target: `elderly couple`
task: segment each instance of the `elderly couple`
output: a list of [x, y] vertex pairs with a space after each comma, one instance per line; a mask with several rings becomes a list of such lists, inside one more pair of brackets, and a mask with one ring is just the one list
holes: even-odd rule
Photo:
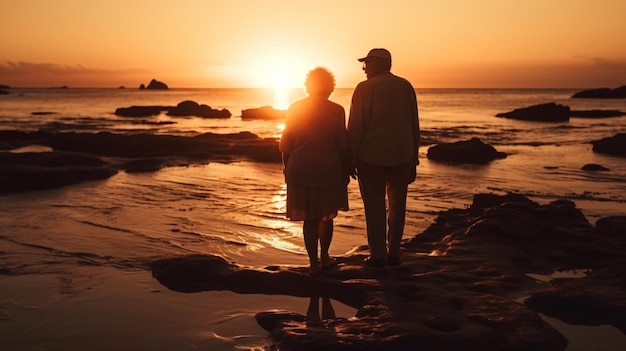
[[[395, 266], [400, 265], [400, 246], [404, 227], [408, 184], [415, 181], [420, 139], [416, 93], [408, 81], [391, 73], [391, 54], [385, 49], [376, 48], [370, 51], [367, 56], [359, 60], [368, 79], [358, 84], [353, 94], [347, 129], [343, 107], [328, 100], [335, 87], [334, 74], [323, 68], [316, 68], [308, 73], [305, 85], [307, 97], [289, 106], [285, 128], [280, 143], [287, 186], [286, 217], [293, 221], [303, 221], [304, 242], [310, 261], [310, 275], [316, 275], [324, 269], [336, 266], [336, 260], [328, 255], [333, 233], [333, 221], [339, 210], [348, 211], [347, 187], [350, 177], [357, 178], [365, 211], [370, 256], [363, 261], [367, 267], [383, 269], [386, 265]], [[318, 259], [318, 241], [321, 253]]]

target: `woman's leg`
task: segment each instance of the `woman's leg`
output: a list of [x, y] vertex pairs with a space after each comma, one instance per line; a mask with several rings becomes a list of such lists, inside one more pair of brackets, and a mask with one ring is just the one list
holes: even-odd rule
[[335, 260], [331, 258], [329, 254], [329, 250], [333, 235], [333, 219], [329, 219], [327, 220], [321, 220], [319, 224], [319, 231], [320, 251], [320, 255], [322, 267], [329, 267], [335, 265]]
[[319, 235], [320, 220], [304, 220], [303, 229], [304, 240], [306, 249], [309, 257], [310, 265], [310, 273], [315, 273], [319, 271], [319, 260], [317, 255]]

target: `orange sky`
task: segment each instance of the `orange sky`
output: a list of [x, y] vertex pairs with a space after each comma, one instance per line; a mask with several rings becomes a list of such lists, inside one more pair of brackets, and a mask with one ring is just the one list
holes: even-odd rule
[[626, 1], [620, 0], [384, 0], [310, 0], [106, 0], [1, 0], [0, 5], [0, 22], [3, 28], [0, 38], [0, 83], [16, 87], [45, 87], [67, 85], [71, 87], [136, 87], [155, 78], [173, 87], [252, 87], [301, 86], [307, 71], [317, 66], [325, 66], [335, 73], [338, 87], [352, 87], [365, 78], [357, 58], [365, 55], [371, 47], [386, 47], [393, 55], [393, 72], [408, 79], [418, 88], [449, 87], [615, 87], [626, 84], [626, 20]]

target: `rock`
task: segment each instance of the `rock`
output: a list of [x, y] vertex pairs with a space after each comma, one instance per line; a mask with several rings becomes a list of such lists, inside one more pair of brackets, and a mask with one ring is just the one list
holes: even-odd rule
[[0, 95], [4, 95], [9, 94], [9, 92], [5, 90], [0, 89]]
[[169, 109], [167, 115], [174, 116], [196, 116], [206, 118], [231, 118], [231, 112], [225, 109], [219, 110], [213, 109], [209, 106], [203, 104], [201, 105], [193, 101], [188, 100], [180, 103], [175, 107]]
[[587, 171], [609, 171], [611, 170], [607, 168], [597, 164], [586, 164], [580, 169]]
[[139, 134], [117, 134], [105, 132], [95, 133], [77, 133], [71, 132], [63, 133], [7, 131], [0, 131], [0, 144], [7, 148], [16, 148], [31, 145], [44, 145], [59, 151], [74, 151], [86, 153], [102, 157], [110, 157], [134, 159], [157, 158], [176, 158], [198, 162], [204, 162], [208, 160], [228, 161], [243, 158], [261, 162], [282, 162], [277, 139], [263, 139], [252, 133], [246, 132], [227, 134], [208, 133], [190, 137], [167, 135]]
[[570, 111], [569, 106], [562, 105], [554, 103], [547, 103], [543, 104], [535, 105], [529, 107], [517, 109], [509, 112], [496, 114], [496, 117], [501, 117], [529, 121], [552, 122], [556, 122], [569, 121]]
[[612, 99], [619, 99], [626, 98], [626, 85], [614, 89], [608, 88], [604, 88], [584, 90], [576, 93], [571, 98], [589, 98]]
[[[35, 145], [51, 148], [55, 152], [37, 153], [18, 153], [0, 152], [0, 193], [47, 189], [75, 183], [85, 180], [106, 178], [121, 169], [131, 172], [149, 172], [156, 171], [164, 167], [185, 165], [191, 163], [205, 163], [213, 160], [228, 162], [240, 159], [247, 159], [258, 162], [282, 162], [277, 139], [262, 139], [254, 134], [247, 132], [228, 134], [218, 134], [208, 133], [192, 137], [165, 135], [137, 134], [129, 135], [106, 133], [74, 133], [28, 132], [8, 130], [1, 130], [0, 135], [0, 149], [9, 150]], [[111, 163], [104, 162], [99, 157], [111, 157]]]
[[241, 116], [242, 120], [252, 120], [256, 119], [267, 120], [278, 120], [286, 118], [286, 111], [282, 110], [277, 110], [270, 106], [262, 106], [264, 107], [249, 109], [245, 109], [241, 111]]
[[626, 334], [626, 291], [622, 288], [616, 288], [626, 286], [626, 266], [621, 262], [613, 266], [601, 268], [582, 278], [554, 281], [550, 286], [535, 293], [525, 301], [527, 305], [536, 310], [549, 316], [560, 319], [568, 324], [587, 325], [602, 325], [607, 324], [612, 325], [619, 329], [622, 333]]
[[121, 168], [125, 170], [128, 173], [141, 173], [154, 172], [160, 170], [163, 166], [164, 161], [159, 158], [146, 158], [144, 159], [135, 159], [128, 161], [123, 164]]
[[626, 133], [620, 133], [610, 137], [605, 138], [598, 140], [592, 141], [593, 147], [593, 151], [598, 153], [609, 154], [624, 157], [626, 157]]
[[145, 85], [142, 83], [141, 85], [140, 83], [139, 89], [141, 90], [146, 89]]
[[146, 88], [146, 89], [153, 90], [166, 90], [170, 88], [164, 83], [155, 79], [152, 79]]
[[115, 114], [120, 116], [129, 117], [143, 117], [156, 116], [165, 111], [170, 116], [195, 116], [207, 118], [231, 118], [231, 113], [227, 109], [217, 110], [203, 104], [201, 105], [193, 101], [184, 101], [175, 106], [160, 106], [156, 105], [150, 106], [141, 106], [121, 107], [116, 109]]
[[[347, 319], [328, 317], [321, 319], [311, 314], [280, 310], [261, 312], [256, 315], [258, 323], [268, 331], [272, 350], [415, 350], [418, 344], [420, 350], [565, 350], [568, 341], [539, 317], [538, 312], [586, 325], [611, 324], [624, 331], [626, 314], [626, 216], [600, 218], [593, 227], [572, 201], [560, 200], [541, 205], [521, 195], [476, 194], [470, 207], [442, 212], [432, 226], [402, 244], [402, 266], [377, 270], [365, 268], [361, 261], [369, 253], [360, 249], [348, 256], [338, 257], [339, 265], [314, 277], [307, 276], [307, 267], [286, 266], [258, 267], [243, 266], [216, 256], [193, 255], [158, 260], [152, 266], [153, 276], [162, 284], [175, 291], [190, 292], [224, 290], [248, 294], [271, 294], [310, 297], [310, 306], [316, 307], [319, 297], [335, 300], [357, 309], [356, 316]], [[530, 278], [528, 273], [545, 274], [568, 269], [589, 269], [590, 273], [584, 278], [547, 282]], [[523, 304], [515, 301], [519, 296], [531, 292], [532, 297]]]
[[105, 179], [115, 174], [117, 171], [107, 163], [96, 157], [82, 153], [72, 152], [10, 153], [2, 152], [0, 156], [0, 193], [9, 193], [56, 188], [89, 180], [96, 180]]
[[428, 149], [427, 156], [429, 159], [437, 161], [461, 163], [480, 164], [487, 164], [496, 159], [501, 159], [506, 157], [506, 154], [502, 152], [498, 152], [494, 147], [484, 143], [478, 138], [473, 138], [469, 140], [450, 143], [444, 143], [433, 146]]
[[626, 239], [626, 216], [614, 216], [598, 219], [593, 233], [597, 239], [587, 249], [598, 258], [591, 260], [587, 267], [589, 271], [584, 277], [577, 279], [564, 279], [552, 280], [548, 286], [532, 294], [524, 303], [538, 311], [573, 324], [592, 325], [609, 324], [618, 328], [621, 332], [626, 334]]
[[127, 117], [141, 117], [156, 116], [169, 109], [169, 107], [165, 106], [133, 106], [129, 107], [121, 107], [116, 109], [115, 115]]
[[570, 117], [589, 118], [603, 118], [618, 117], [625, 116], [626, 113], [618, 110], [572, 110], [570, 113]]

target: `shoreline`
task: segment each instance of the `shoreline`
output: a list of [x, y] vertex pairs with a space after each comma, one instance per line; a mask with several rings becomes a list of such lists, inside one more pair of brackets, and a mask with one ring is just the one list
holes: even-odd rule
[[[227, 350], [259, 348], [266, 344], [267, 332], [255, 321], [254, 314], [261, 311], [284, 309], [305, 314], [309, 299], [279, 295], [242, 295], [227, 291], [206, 292], [187, 294], [171, 291], [161, 285], [151, 276], [149, 271], [125, 271], [110, 267], [76, 267], [62, 274], [32, 274], [13, 276], [0, 275], [0, 340], [4, 347], [13, 351], [39, 349], [52, 351], [73, 349], [106, 350], [120, 349], [125, 350]], [[348, 318], [355, 310], [335, 301], [333, 305], [338, 316]]]
[[[40, 349], [55, 351], [74, 349], [87, 349], [95, 351], [118, 349], [141, 351], [210, 349], [216, 351], [257, 350], [268, 345], [268, 334], [257, 322], [253, 315], [262, 311], [283, 310], [305, 315], [309, 298], [278, 295], [239, 294], [226, 291], [183, 293], [168, 290], [156, 281], [148, 271], [126, 271], [109, 267], [80, 267], [62, 274], [32, 274], [13, 276], [0, 275], [0, 342], [13, 351]], [[541, 314], [542, 319], [562, 333], [570, 341], [566, 351], [612, 351], [626, 347], [626, 336], [610, 325], [582, 326], [569, 324]], [[338, 318], [352, 318], [356, 313], [356, 309], [331, 300]]]
[[[334, 298], [358, 309], [355, 319], [329, 319], [311, 327], [301, 313], [268, 312], [255, 316], [270, 334], [271, 346], [286, 350], [313, 350], [327, 344], [342, 350], [409, 350], [417, 344], [429, 345], [425, 349], [456, 350], [463, 344], [505, 350], [531, 349], [566, 350], [569, 341], [552, 326], [540, 321], [539, 313], [585, 325], [610, 324], [624, 332], [624, 297], [622, 270], [625, 241], [619, 237], [626, 225], [626, 216], [605, 218], [592, 227], [571, 201], [558, 200], [546, 205], [539, 205], [519, 195], [476, 194], [472, 206], [464, 210], [453, 209], [441, 214], [433, 226], [402, 244], [403, 264], [398, 267], [375, 270], [363, 267], [362, 260], [368, 252], [360, 252], [339, 259], [338, 267], [322, 272], [319, 276], [309, 277], [305, 267], [256, 267], [242, 266], [211, 255], [195, 255], [159, 260], [152, 265], [153, 275], [163, 284], [174, 291], [187, 292], [229, 290], [244, 294], [255, 293], [297, 296], [318, 295]], [[583, 278], [543, 281], [532, 278], [530, 273], [540, 274], [582, 268], [589, 270]], [[523, 304], [510, 299], [520, 295], [530, 294]]]

